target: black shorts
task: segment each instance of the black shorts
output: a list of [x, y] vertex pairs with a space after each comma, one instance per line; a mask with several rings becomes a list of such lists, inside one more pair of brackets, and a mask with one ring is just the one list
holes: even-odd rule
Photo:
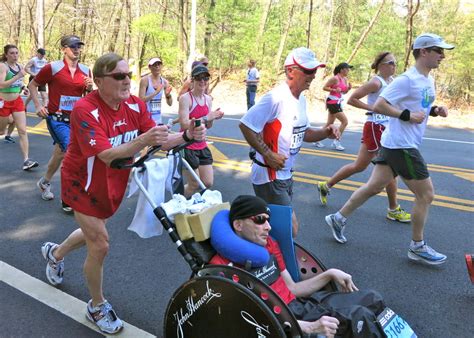
[[291, 206], [292, 199], [293, 193], [293, 178], [283, 180], [275, 180], [264, 184], [258, 185], [253, 184], [254, 191], [256, 196], [260, 197], [268, 203], [278, 205]]
[[193, 169], [197, 169], [199, 166], [206, 165], [212, 165], [213, 161], [212, 154], [208, 147], [205, 148], [201, 150], [194, 150], [185, 148], [184, 151], [186, 161], [188, 162]]
[[329, 113], [334, 114], [338, 113], [343, 112], [342, 108], [340, 104], [331, 104], [326, 102], [326, 107], [329, 112]]
[[399, 175], [403, 178], [409, 180], [423, 180], [429, 177], [429, 174], [426, 163], [418, 149], [413, 148], [403, 149], [392, 149], [381, 147], [377, 157], [372, 162], [375, 164], [389, 165], [391, 168], [395, 176]]
[[[38, 91], [41, 92], [46, 92], [46, 85], [41, 85], [43, 86], [38, 86]], [[29, 79], [29, 84], [34, 78], [34, 76], [30, 76]]]

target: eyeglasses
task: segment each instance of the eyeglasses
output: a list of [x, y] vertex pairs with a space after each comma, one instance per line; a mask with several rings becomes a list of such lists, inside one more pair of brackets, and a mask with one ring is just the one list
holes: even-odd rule
[[162, 65], [162, 63], [160, 62], [158, 62], [151, 65], [153, 67], [157, 67]]
[[392, 60], [384, 62], [381, 63], [383, 64], [387, 64], [392, 66], [396, 66], [396, 61]]
[[250, 219], [256, 224], [261, 225], [268, 221], [269, 221], [269, 217], [260, 215], [255, 215], [257, 216], [251, 216]]
[[111, 77], [115, 80], [119, 81], [124, 80], [127, 76], [130, 80], [132, 77], [133, 73], [131, 72], [126, 73], [118, 72], [117, 73], [113, 73], [101, 75], [104, 77]]
[[205, 82], [209, 81], [210, 77], [208, 76], [198, 76], [194, 77], [194, 80], [199, 82], [200, 81], [205, 81]]
[[313, 69], [306, 69], [299, 67], [293, 67], [293, 69], [297, 69], [304, 73], [306, 75], [313, 75], [317, 72], [317, 68]]
[[429, 51], [432, 51], [437, 52], [435, 53], [442, 55], [440, 54], [444, 54], [444, 49], [443, 49], [439, 47], [432, 47], [428, 48], [425, 48]]
[[74, 44], [67, 46], [67, 47], [71, 49], [80, 49], [82, 48], [82, 44], [76, 43], [78, 44]]

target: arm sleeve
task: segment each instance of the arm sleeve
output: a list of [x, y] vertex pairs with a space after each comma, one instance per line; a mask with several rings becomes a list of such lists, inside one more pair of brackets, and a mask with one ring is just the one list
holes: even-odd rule
[[278, 106], [280, 103], [275, 101], [271, 93], [266, 93], [257, 104], [250, 108], [240, 121], [242, 123], [256, 133], [260, 133], [264, 128], [266, 124], [273, 121], [276, 117], [276, 113]]
[[398, 77], [384, 89], [380, 95], [382, 97], [393, 106], [396, 106], [402, 99], [406, 97], [406, 93], [410, 90], [410, 81], [408, 77], [404, 75]]
[[50, 64], [46, 64], [38, 73], [34, 78], [35, 81], [38, 85], [43, 86], [47, 84], [51, 81], [52, 77], [52, 71], [51, 66]]

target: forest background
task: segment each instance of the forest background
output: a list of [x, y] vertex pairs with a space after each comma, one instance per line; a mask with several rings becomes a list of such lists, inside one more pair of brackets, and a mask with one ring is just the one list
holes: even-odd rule
[[211, 87], [229, 100], [235, 95], [245, 101], [243, 82], [248, 58], [256, 59], [261, 75], [260, 95], [283, 77], [283, 61], [288, 52], [295, 47], [306, 46], [314, 50], [319, 59], [329, 65], [324, 72], [319, 72], [307, 96], [321, 105], [326, 94], [321, 91], [322, 84], [338, 62], [346, 61], [355, 66], [350, 75], [351, 82], [356, 86], [372, 76], [370, 65], [376, 54], [382, 51], [392, 51], [398, 61], [397, 74], [402, 72], [413, 63], [409, 48], [418, 34], [432, 31], [457, 47], [446, 53], [446, 58], [435, 73], [438, 95], [468, 128], [473, 128], [472, 109], [474, 69], [474, 0], [249, 0], [0, 0], [0, 40], [2, 44], [13, 43], [20, 48], [20, 61], [24, 64], [34, 55], [37, 48], [45, 47], [48, 60], [61, 59], [59, 40], [63, 34], [78, 34], [86, 44], [82, 54], [82, 62], [92, 66], [96, 58], [109, 51], [117, 52], [126, 58], [135, 74], [134, 81], [148, 72], [147, 60], [158, 55], [164, 62], [164, 76], [178, 89], [189, 71], [190, 62], [200, 55], [209, 57], [212, 76]]

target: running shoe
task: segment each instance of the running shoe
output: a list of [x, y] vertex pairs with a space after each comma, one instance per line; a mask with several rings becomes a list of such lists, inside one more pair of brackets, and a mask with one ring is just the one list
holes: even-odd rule
[[15, 143], [15, 139], [14, 141], [13, 137], [7, 135], [6, 137], [5, 135], [4, 142], [5, 143], [11, 144]]
[[335, 214], [330, 214], [325, 217], [325, 220], [332, 230], [332, 233], [335, 240], [340, 243], [343, 244], [347, 242], [347, 240], [343, 233], [344, 233], [344, 231], [345, 223], [341, 222], [338, 222], [335, 216]]
[[44, 177], [41, 177], [39, 181], [37, 183], [38, 188], [41, 190], [42, 194], [41, 193], [41, 198], [46, 201], [54, 199], [54, 195], [51, 191], [51, 184], [49, 183], [45, 183], [44, 181]]
[[411, 221], [411, 214], [406, 212], [406, 211], [399, 206], [394, 210], [393, 211], [389, 210], [388, 211], [387, 216], [386, 214], [387, 219], [404, 223], [407, 223]]
[[412, 260], [421, 261], [428, 264], [433, 265], [438, 265], [444, 263], [448, 257], [446, 255], [439, 253], [425, 243], [421, 246], [417, 248], [409, 248], [408, 253], [408, 258]]
[[93, 308], [92, 305], [92, 300], [90, 300], [87, 305], [86, 318], [96, 325], [101, 331], [105, 333], [112, 334], [119, 332], [123, 327], [123, 323], [121, 319], [119, 319], [112, 307], [112, 305], [106, 300], [102, 303]]
[[25, 171], [27, 171], [31, 169], [39, 166], [39, 163], [30, 159], [28, 159], [24, 161], [22, 169]]
[[56, 286], [62, 283], [63, 281], [64, 263], [64, 259], [59, 261], [51, 254], [58, 246], [58, 244], [50, 242], [46, 242], [41, 246], [41, 251], [44, 258], [47, 262], [46, 269], [46, 276], [48, 280], [52, 285]]
[[327, 186], [327, 182], [325, 181], [323, 182], [318, 182], [317, 187], [319, 194], [320, 200], [322, 205], [326, 205], [327, 203], [327, 196], [328, 196], [330, 192], [330, 188]]
[[324, 148], [325, 146], [322, 142], [318, 141], [319, 142], [315, 142], [313, 143], [315, 147], [320, 148]]
[[61, 201], [62, 206], [62, 210], [66, 213], [68, 214], [72, 214], [73, 213], [73, 209], [67, 204], [63, 201]]
[[332, 144], [332, 147], [339, 151], [344, 151], [345, 149], [342, 145], [339, 140], [334, 140]]

